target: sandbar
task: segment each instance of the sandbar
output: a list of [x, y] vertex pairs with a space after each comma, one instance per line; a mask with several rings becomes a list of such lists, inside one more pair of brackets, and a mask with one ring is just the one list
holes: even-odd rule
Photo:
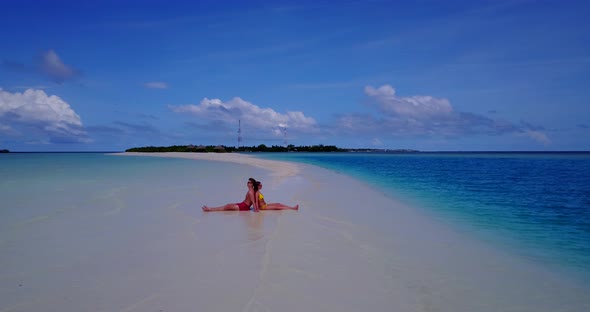
[[[194, 235], [208, 237], [214, 245], [224, 244], [223, 237], [236, 221], [236, 216], [245, 216], [246, 225], [241, 237], [223, 246], [225, 256], [200, 259], [209, 267], [215, 267], [219, 275], [206, 275], [221, 292], [226, 286], [234, 298], [232, 285], [244, 285], [238, 292], [245, 295], [231, 306], [221, 298], [209, 308], [249, 311], [361, 311], [583, 311], [590, 307], [590, 299], [586, 287], [547, 268], [471, 238], [407, 205], [351, 177], [311, 165], [261, 159], [246, 154], [200, 154], [164, 153], [149, 156], [190, 158], [197, 160], [231, 162], [267, 170], [271, 183], [265, 183], [266, 196], [287, 204], [300, 204], [301, 210], [297, 212], [290, 211], [253, 213], [195, 213], [203, 232]], [[210, 183], [211, 190], [224, 186], [223, 178]], [[201, 201], [221, 203], [222, 199], [212, 196]], [[206, 296], [200, 299], [207, 301], [213, 297]]]
[[[15, 214], [0, 232], [0, 312], [17, 311], [294, 311], [590, 311], [589, 287], [552, 269], [476, 239], [416, 207], [347, 175], [307, 164], [261, 159], [252, 154], [182, 153], [118, 153], [116, 157], [138, 157], [121, 159], [103, 159], [66, 178], [29, 173], [33, 178], [23, 177], [21, 188], [38, 190], [34, 197], [17, 192], [5, 192], [4, 201], [19, 209], [8, 210]], [[300, 204], [299, 211], [202, 212], [201, 205], [215, 206], [242, 201], [249, 176], [263, 181], [265, 200], [289, 205]]]

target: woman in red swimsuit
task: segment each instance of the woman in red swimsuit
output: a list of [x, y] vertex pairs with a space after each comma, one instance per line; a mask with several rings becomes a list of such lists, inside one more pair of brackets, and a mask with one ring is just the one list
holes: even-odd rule
[[[207, 212], [210, 211], [249, 211], [251, 206], [255, 203], [255, 197], [254, 197], [256, 193], [254, 187], [257, 182], [254, 178], [249, 178], [248, 183], [247, 181], [248, 190], [243, 201], [239, 203], [230, 203], [222, 206], [216, 207], [209, 207], [205, 205], [202, 208], [202, 210]], [[258, 212], [259, 210], [255, 204], [255, 211]]]

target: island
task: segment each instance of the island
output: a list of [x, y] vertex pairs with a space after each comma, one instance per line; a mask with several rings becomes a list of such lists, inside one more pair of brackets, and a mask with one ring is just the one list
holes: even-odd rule
[[219, 145], [194, 145], [157, 146], [137, 147], [126, 149], [125, 152], [185, 152], [206, 153], [210, 152], [219, 153], [244, 152], [369, 152], [392, 153], [415, 153], [420, 151], [409, 149], [383, 149], [361, 148], [340, 148], [333, 145], [327, 145], [297, 146], [292, 145], [284, 146], [273, 145], [269, 147], [263, 144], [256, 146], [243, 146], [239, 147]]
[[9, 153], [9, 150], [7, 149], [0, 149], [0, 153]]

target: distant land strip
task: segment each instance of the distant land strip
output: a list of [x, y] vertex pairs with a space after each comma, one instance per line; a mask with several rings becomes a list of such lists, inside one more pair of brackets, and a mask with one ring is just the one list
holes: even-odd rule
[[157, 146], [137, 147], [127, 149], [126, 152], [199, 152], [203, 153], [212, 152], [222, 153], [241, 152], [379, 152], [402, 153], [420, 152], [416, 150], [406, 149], [381, 149], [361, 148], [357, 149], [345, 148], [341, 148], [331, 145], [293, 146], [295, 145], [281, 146], [274, 145], [269, 147], [263, 144], [256, 146], [244, 146], [238, 147], [219, 145], [197, 145], [199, 146], [191, 145]]

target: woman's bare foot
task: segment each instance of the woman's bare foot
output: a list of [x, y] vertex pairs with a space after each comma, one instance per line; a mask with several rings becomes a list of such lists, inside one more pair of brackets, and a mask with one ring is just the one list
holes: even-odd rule
[[299, 204], [295, 205], [293, 209], [296, 210], [298, 210], [299, 209], [299, 205], [297, 205]]

